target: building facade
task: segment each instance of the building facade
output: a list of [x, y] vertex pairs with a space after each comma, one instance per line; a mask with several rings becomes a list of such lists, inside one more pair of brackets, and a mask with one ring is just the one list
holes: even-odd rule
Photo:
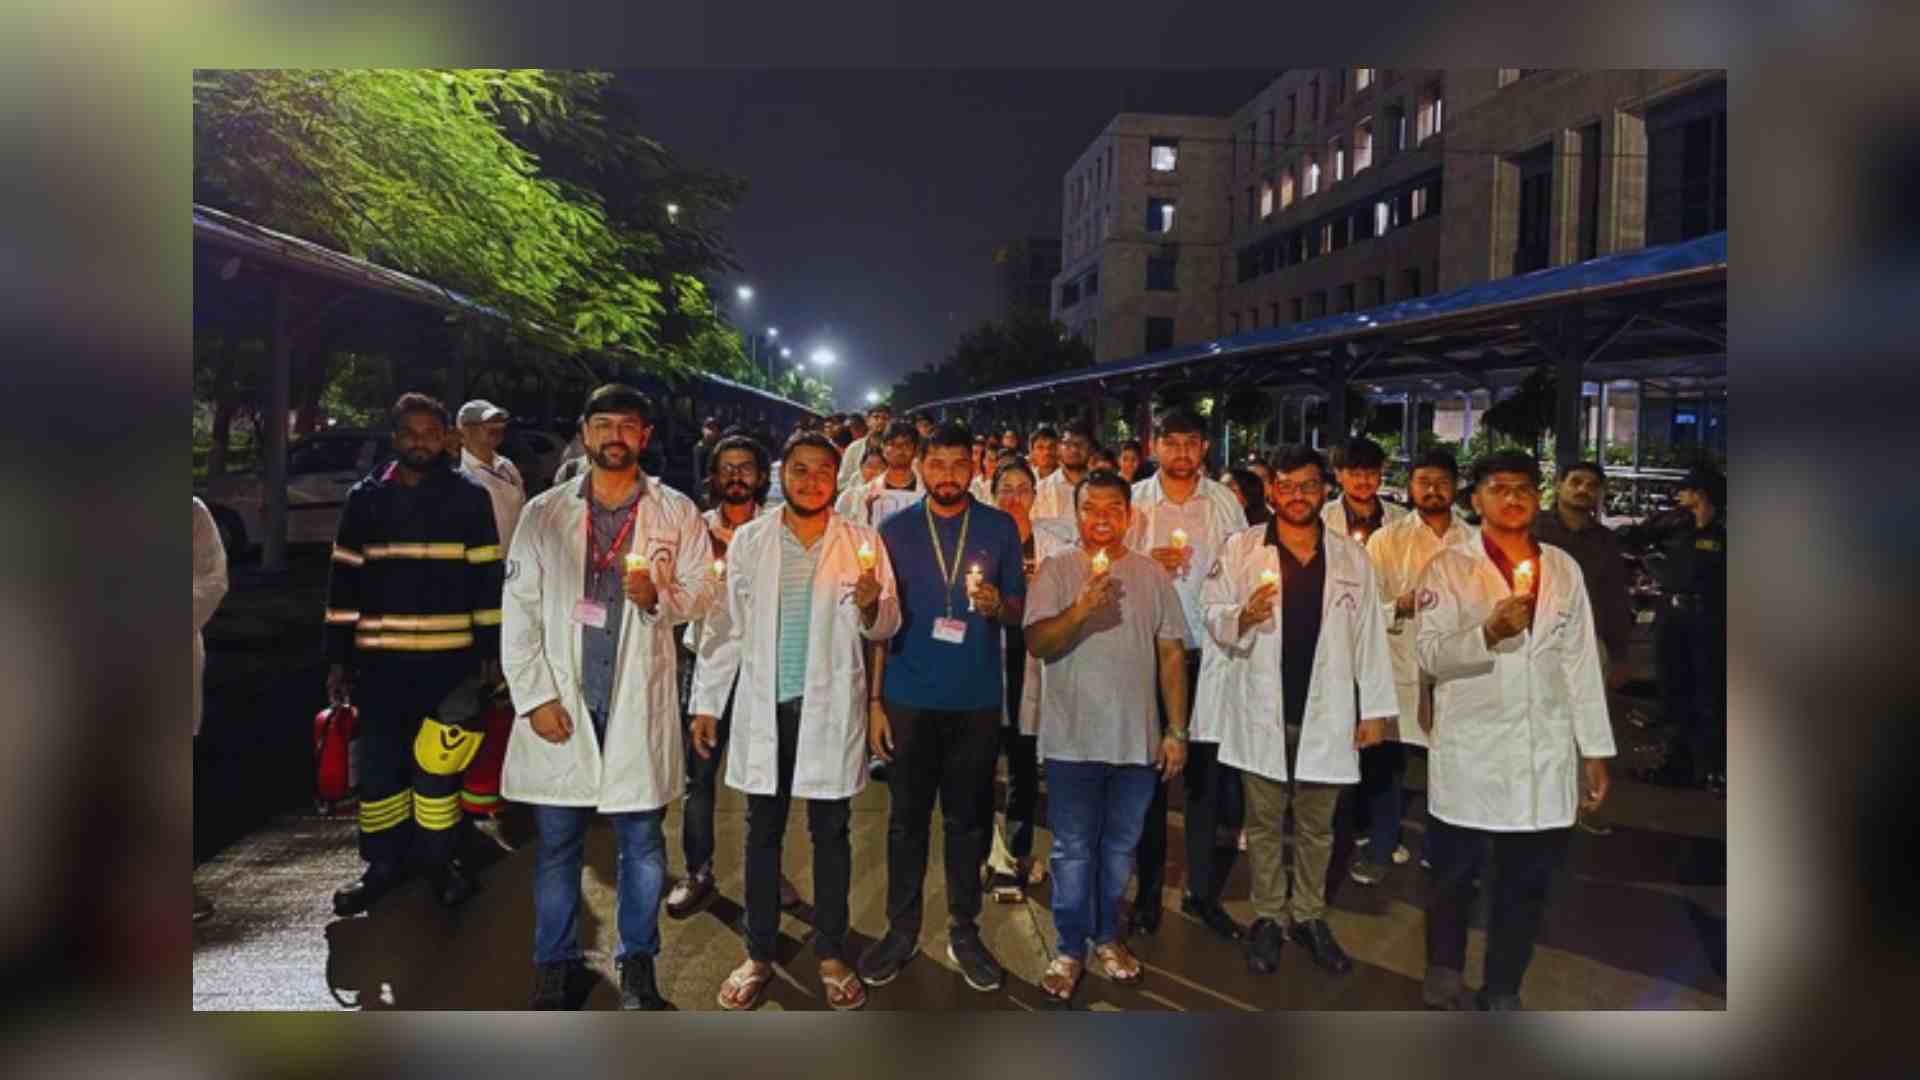
[[1228, 179], [1227, 118], [1123, 113], [1115, 117], [1079, 157], [1064, 179], [1062, 226], [1062, 268], [1053, 281], [1053, 317], [1090, 345], [1097, 364], [1218, 337], [1219, 270], [1227, 224], [1219, 194]]
[[1061, 237], [1057, 234], [1032, 234], [999, 246], [994, 253], [994, 268], [1000, 320], [1003, 324], [1029, 318], [1048, 319], [1051, 313], [1054, 280], [1061, 268]]

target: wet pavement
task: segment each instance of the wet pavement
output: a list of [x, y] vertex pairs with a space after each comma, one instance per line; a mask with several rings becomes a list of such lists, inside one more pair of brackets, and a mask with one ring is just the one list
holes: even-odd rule
[[[351, 820], [300, 813], [276, 816], [196, 867], [194, 883], [218, 905], [213, 918], [195, 928], [194, 1003], [198, 1009], [518, 1009], [531, 990], [532, 837], [508, 853], [476, 833], [483, 891], [459, 910], [441, 910], [417, 879], [389, 896], [370, 914], [340, 920], [331, 913], [331, 892], [360, 873]], [[1522, 997], [1536, 1009], [1725, 1009], [1726, 802], [1704, 792], [1648, 787], [1626, 777], [1629, 767], [1651, 763], [1647, 735], [1622, 720], [1630, 708], [1650, 708], [1644, 700], [1620, 699], [1615, 710], [1620, 757], [1607, 813], [1611, 836], [1575, 832], [1567, 865], [1558, 876]], [[1275, 975], [1250, 974], [1240, 949], [1179, 914], [1182, 838], [1170, 835], [1165, 915], [1157, 935], [1131, 942], [1147, 970], [1141, 985], [1121, 988], [1089, 973], [1075, 1002], [1079, 1008], [1106, 1010], [1418, 1009], [1424, 949], [1421, 880], [1424, 761], [1411, 764], [1404, 839], [1415, 858], [1370, 889], [1345, 878], [1352, 839], [1339, 835], [1329, 879], [1329, 923], [1356, 963], [1347, 976], [1327, 975], [1290, 944]], [[894, 983], [870, 991], [870, 1009], [1029, 1009], [1048, 1006], [1038, 984], [1054, 941], [1046, 884], [1030, 890], [1025, 904], [988, 904], [980, 920], [984, 941], [1010, 971], [1005, 988], [988, 994], [971, 991], [945, 956], [940, 824], [935, 817], [921, 952]], [[715, 1010], [718, 985], [745, 954], [739, 923], [746, 804], [739, 794], [723, 788], [717, 812], [719, 894], [707, 908], [682, 921], [662, 916], [661, 991], [681, 1010]], [[783, 918], [777, 969], [763, 1009], [826, 1009], [811, 948], [809, 854], [804, 815], [794, 814], [783, 862], [804, 902]], [[854, 802], [852, 917], [854, 953], [884, 931], [887, 787], [875, 783]], [[600, 979], [585, 1007], [615, 1008], [612, 833], [602, 820], [589, 832], [582, 939]], [[1242, 856], [1229, 879], [1225, 905], [1242, 923], [1250, 919], [1248, 861]], [[678, 809], [667, 816], [669, 876], [682, 872]], [[1476, 928], [1469, 943], [1469, 983], [1477, 985], [1485, 938]], [[1176, 782], [1169, 831], [1183, 828]], [[1049, 834], [1041, 829], [1035, 855], [1045, 853]]]

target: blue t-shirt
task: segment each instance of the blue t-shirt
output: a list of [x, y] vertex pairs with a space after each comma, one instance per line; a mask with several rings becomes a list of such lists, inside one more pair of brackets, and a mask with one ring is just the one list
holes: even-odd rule
[[[972, 499], [968, 514], [932, 517], [954, 583], [948, 591], [928, 531], [928, 509], [921, 500], [889, 517], [878, 529], [891, 561], [901, 608], [901, 628], [889, 641], [883, 688], [884, 700], [916, 708], [962, 711], [1001, 708], [1003, 652], [998, 624], [968, 609], [966, 574], [977, 563], [985, 582], [996, 587], [1004, 598], [1025, 598], [1026, 586], [1018, 528], [1010, 514]], [[966, 622], [965, 641], [957, 645], [934, 639], [934, 622], [948, 615], [949, 599], [953, 618]], [[967, 521], [965, 548], [956, 571], [953, 561], [963, 521]]]

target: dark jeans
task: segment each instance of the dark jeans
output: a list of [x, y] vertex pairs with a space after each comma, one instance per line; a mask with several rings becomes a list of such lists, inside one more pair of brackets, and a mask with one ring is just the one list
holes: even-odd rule
[[[1183, 777], [1186, 792], [1185, 841], [1188, 870], [1187, 892], [1200, 900], [1217, 900], [1238, 853], [1235, 845], [1216, 851], [1215, 830], [1222, 825], [1237, 825], [1244, 821], [1244, 798], [1239, 771], [1217, 762], [1218, 744], [1190, 742]], [[1158, 783], [1148, 810], [1138, 852], [1139, 887], [1135, 902], [1158, 901], [1165, 874], [1168, 786]], [[1188, 699], [1191, 704], [1198, 679], [1200, 651], [1188, 651], [1186, 663]], [[1162, 702], [1160, 720], [1164, 730], [1166, 721]]]
[[1404, 743], [1388, 741], [1359, 750], [1360, 778], [1353, 797], [1356, 832], [1369, 838], [1366, 858], [1377, 863], [1388, 864], [1395, 848], [1399, 843], [1403, 810], [1403, 784], [1407, 766]]
[[1672, 764], [1690, 770], [1696, 781], [1703, 780], [1707, 773], [1725, 771], [1726, 669], [1726, 623], [1714, 615], [1691, 608], [1662, 609], [1657, 638], [1657, 658], [1664, 719], [1676, 734]]
[[1097, 946], [1117, 940], [1119, 901], [1123, 895], [1146, 806], [1153, 790], [1161, 787], [1156, 771], [1148, 766], [1048, 760], [1049, 824], [1054, 836], [1049, 863], [1053, 879], [1052, 906], [1060, 954], [1082, 960], [1089, 938]]
[[[549, 964], [579, 959], [578, 918], [581, 906], [583, 852], [586, 832], [595, 810], [589, 807], [534, 805], [532, 809], [540, 840], [535, 862], [534, 906], [535, 910], [534, 963]], [[621, 942], [615, 959], [622, 960], [634, 955], [654, 956], [659, 953], [658, 912], [666, 873], [663, 831], [664, 809], [643, 812], [608, 814], [617, 838], [616, 917]]]
[[929, 856], [930, 816], [937, 796], [944, 821], [944, 864], [949, 916], [953, 928], [974, 926], [982, 906], [980, 867], [987, 857], [992, 821], [992, 781], [999, 748], [1000, 711], [997, 707], [971, 711], [924, 710], [889, 702], [886, 707], [893, 737], [893, 763], [889, 778], [888, 880], [887, 905], [890, 928], [896, 933], [916, 939], [921, 927], [924, 883]]
[[730, 692], [728, 703], [716, 724], [716, 742], [710, 757], [702, 758], [694, 747], [690, 734], [686, 739], [686, 766], [687, 788], [683, 806], [683, 847], [686, 871], [689, 876], [702, 869], [710, 869], [715, 846], [714, 829], [714, 810], [722, 759], [729, 743], [733, 698]]
[[[797, 701], [777, 706], [777, 794], [748, 796], [745, 878], [748, 957], [757, 962], [772, 963], [780, 916], [780, 880], [782, 841], [786, 830], [796, 758], [801, 703]], [[850, 799], [808, 800], [809, 831], [812, 839], [815, 900], [815, 950], [821, 959], [843, 959], [849, 922], [848, 900], [851, 876]]]
[[1037, 736], [1021, 734], [1019, 725], [1027, 655], [1024, 647], [1008, 649], [1005, 658], [1006, 721], [1001, 730], [1001, 743], [1008, 760], [1010, 780], [1006, 808], [1009, 849], [1016, 859], [1027, 859], [1032, 851], [1038, 791]]
[[1490, 917], [1488, 922], [1484, 986], [1488, 995], [1517, 995], [1530, 961], [1545, 907], [1552, 873], [1564, 863], [1571, 831], [1570, 827], [1531, 832], [1491, 832], [1450, 825], [1428, 814], [1425, 849], [1431, 863], [1426, 910], [1426, 964], [1464, 972], [1469, 919], [1475, 893], [1473, 880], [1490, 850], [1492, 856]]

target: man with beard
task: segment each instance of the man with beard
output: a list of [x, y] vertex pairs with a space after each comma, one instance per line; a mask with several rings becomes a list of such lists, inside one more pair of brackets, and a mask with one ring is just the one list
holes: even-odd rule
[[[719, 716], [713, 753], [700, 755], [689, 741], [686, 758], [687, 788], [683, 806], [683, 844], [686, 872], [667, 895], [666, 908], [669, 917], [682, 920], [701, 908], [714, 895], [714, 809], [720, 757], [728, 745], [732, 714], [732, 698]], [[737, 435], [723, 439], [714, 447], [708, 484], [711, 509], [703, 514], [714, 560], [725, 560], [736, 530], [763, 513], [771, 476], [767, 451], [754, 439]], [[704, 619], [689, 622], [682, 641], [682, 696], [690, 702], [693, 663], [706, 628]], [[784, 873], [780, 880], [782, 908], [795, 906], [799, 897]], [[717, 590], [721, 577], [709, 574], [709, 588]]]
[[918, 502], [926, 494], [922, 479], [915, 467], [920, 447], [920, 438], [915, 426], [903, 420], [890, 425], [881, 441], [887, 469], [882, 474], [864, 485], [843, 487], [834, 509], [838, 516], [865, 527], [876, 527], [894, 513]]
[[[1164, 571], [1125, 544], [1131, 491], [1116, 473], [1091, 473], [1077, 493], [1078, 546], [1045, 559], [1033, 582], [1024, 627], [1028, 649], [1043, 665], [1039, 750], [1047, 779], [1057, 953], [1041, 981], [1053, 1004], [1069, 1005], [1084, 968], [1089, 939], [1104, 977], [1122, 984], [1138, 984], [1143, 969], [1119, 935], [1118, 911], [1150, 800], [1161, 784], [1181, 770], [1187, 747], [1188, 683], [1183, 667], [1185, 621], [1180, 602]], [[1156, 688], [1165, 725], [1155, 717]]]
[[871, 987], [890, 983], [916, 952], [921, 925], [931, 814], [937, 797], [945, 823], [944, 867], [949, 919], [947, 954], [974, 990], [998, 989], [1005, 972], [982, 942], [977, 923], [982, 904], [981, 864], [986, 858], [993, 819], [993, 776], [998, 757], [1003, 663], [1000, 628], [1020, 625], [1026, 589], [1019, 529], [1010, 515], [975, 499], [967, 490], [972, 478], [971, 435], [966, 426], [952, 421], [935, 430], [923, 466], [929, 497], [888, 519], [879, 529], [900, 586], [901, 629], [885, 646], [869, 647], [871, 669], [881, 677], [881, 692], [868, 703], [869, 748], [891, 764], [887, 908], [890, 930], [860, 958], [860, 976]]
[[[1161, 417], [1154, 442], [1161, 468], [1151, 477], [1132, 485], [1133, 521], [1127, 535], [1127, 546], [1155, 561], [1171, 582], [1185, 613], [1184, 645], [1187, 699], [1191, 701], [1202, 670], [1207, 633], [1199, 596], [1204, 579], [1228, 537], [1247, 528], [1246, 515], [1230, 488], [1201, 474], [1209, 447], [1201, 419], [1181, 408]], [[1218, 900], [1238, 852], [1233, 844], [1222, 849], [1216, 842], [1216, 828], [1241, 816], [1241, 784], [1234, 769], [1217, 764], [1215, 743], [1195, 741], [1189, 748], [1182, 775], [1186, 794], [1185, 827], [1188, 879], [1180, 910], [1229, 940], [1238, 940], [1242, 931]], [[1153, 793], [1140, 843], [1138, 888], [1130, 922], [1130, 932], [1149, 936], [1159, 929], [1166, 858], [1167, 794], [1163, 786]]]
[[1360, 855], [1349, 869], [1349, 879], [1365, 887], [1385, 880], [1392, 866], [1408, 862], [1412, 856], [1400, 842], [1407, 746], [1427, 747], [1426, 730], [1432, 726], [1432, 680], [1420, 671], [1414, 649], [1417, 608], [1416, 583], [1429, 562], [1444, 549], [1466, 547], [1477, 542], [1477, 532], [1454, 507], [1458, 468], [1453, 454], [1439, 449], [1429, 451], [1413, 462], [1409, 485], [1415, 512], [1400, 516], [1372, 535], [1366, 546], [1376, 573], [1393, 663], [1399, 714], [1389, 725], [1386, 740], [1361, 752], [1361, 777], [1356, 799], [1362, 833], [1356, 840]]
[[[1267, 496], [1275, 514], [1262, 529], [1247, 529], [1230, 539], [1205, 579], [1203, 599], [1207, 629], [1218, 652], [1202, 679], [1196, 705], [1197, 735], [1218, 743], [1219, 760], [1238, 769], [1244, 781], [1255, 915], [1246, 957], [1252, 971], [1266, 975], [1276, 972], [1283, 943], [1289, 935], [1325, 970], [1342, 975], [1353, 966], [1324, 919], [1333, 820], [1342, 790], [1359, 779], [1360, 752], [1384, 739], [1388, 720], [1397, 710], [1383, 619], [1371, 565], [1361, 545], [1325, 527], [1319, 518], [1326, 470], [1318, 452], [1295, 445], [1277, 453]], [[1292, 864], [1284, 862], [1282, 833], [1288, 816], [1293, 820]]]
[[1049, 475], [1043, 475], [1038, 487], [1032, 516], [1037, 519], [1069, 517], [1073, 514], [1073, 496], [1076, 487], [1087, 474], [1089, 456], [1094, 446], [1092, 427], [1083, 420], [1075, 420], [1064, 426], [1057, 443], [1059, 468]]
[[[1628, 650], [1633, 624], [1630, 584], [1622, 546], [1613, 531], [1600, 523], [1598, 515], [1605, 496], [1605, 474], [1598, 462], [1579, 462], [1569, 467], [1556, 484], [1551, 511], [1536, 516], [1532, 533], [1536, 539], [1567, 551], [1579, 563], [1592, 608], [1608, 690], [1617, 690], [1626, 683], [1628, 672]], [[1594, 814], [1580, 814], [1577, 825], [1586, 832], [1607, 836], [1612, 828]]]
[[893, 420], [890, 407], [884, 404], [875, 404], [867, 410], [864, 432], [853, 442], [844, 448], [841, 464], [837, 479], [837, 488], [843, 491], [855, 485], [863, 457], [869, 446], [884, 443], [885, 433]]
[[720, 598], [711, 607], [694, 680], [691, 737], [697, 753], [709, 757], [718, 746], [718, 717], [733, 692], [735, 739], [726, 765], [726, 783], [748, 796], [745, 889], [747, 960], [728, 975], [716, 999], [724, 1010], [751, 1010], [765, 996], [779, 931], [779, 871], [790, 802], [806, 798], [813, 855], [815, 947], [826, 1001], [836, 1011], [861, 1008], [867, 992], [845, 958], [851, 878], [850, 799], [866, 785], [866, 701], [877, 689], [868, 677], [865, 642], [884, 641], [898, 630], [900, 616], [891, 563], [877, 533], [830, 513], [838, 470], [837, 448], [818, 434], [801, 434], [788, 441], [782, 459], [787, 500], [781, 512], [762, 515], [736, 530]]
[[[1576, 810], [1597, 811], [1609, 790], [1607, 759], [1615, 754], [1589, 600], [1577, 562], [1563, 550], [1534, 541], [1531, 531], [1539, 500], [1537, 463], [1525, 453], [1501, 450], [1479, 461], [1475, 497], [1483, 518], [1478, 543], [1441, 551], [1418, 580], [1416, 650], [1420, 667], [1435, 679], [1426, 848], [1431, 865], [1426, 920], [1425, 1004], [1438, 1008], [1519, 1009], [1520, 989], [1543, 916], [1550, 880], [1564, 859]], [[1491, 856], [1484, 987], [1469, 1005], [1463, 982], [1476, 873]]]
[[491, 501], [481, 486], [452, 468], [447, 410], [436, 399], [410, 392], [399, 397], [391, 411], [396, 459], [349, 490], [332, 554], [324, 636], [328, 698], [339, 704], [354, 696], [360, 710], [359, 852], [369, 865], [361, 878], [333, 894], [334, 911], [342, 917], [367, 910], [404, 878], [410, 862], [427, 871], [439, 902], [451, 908], [469, 898], [475, 887], [454, 855], [461, 775], [483, 740], [477, 683], [498, 684], [502, 558]]
[[1380, 445], [1367, 437], [1354, 437], [1333, 450], [1330, 460], [1341, 489], [1341, 497], [1325, 505], [1322, 516], [1328, 527], [1351, 538], [1364, 546], [1373, 533], [1388, 523], [1407, 514], [1406, 510], [1386, 504], [1378, 495], [1383, 477], [1385, 454]]
[[578, 935], [586, 832], [596, 811], [610, 818], [618, 847], [616, 882], [621, 1007], [654, 1012], [668, 1008], [655, 983], [654, 958], [659, 951], [658, 910], [666, 872], [663, 829], [666, 807], [685, 787], [673, 625], [697, 617], [709, 601], [710, 549], [695, 503], [638, 467], [653, 431], [651, 401], [631, 387], [608, 383], [589, 395], [580, 421], [592, 467], [584, 479], [548, 490], [529, 504], [510, 553], [503, 656], [518, 716], [501, 778], [504, 797], [532, 807], [539, 840], [534, 866], [534, 1008], [553, 1009], [575, 1005], [584, 968]]

